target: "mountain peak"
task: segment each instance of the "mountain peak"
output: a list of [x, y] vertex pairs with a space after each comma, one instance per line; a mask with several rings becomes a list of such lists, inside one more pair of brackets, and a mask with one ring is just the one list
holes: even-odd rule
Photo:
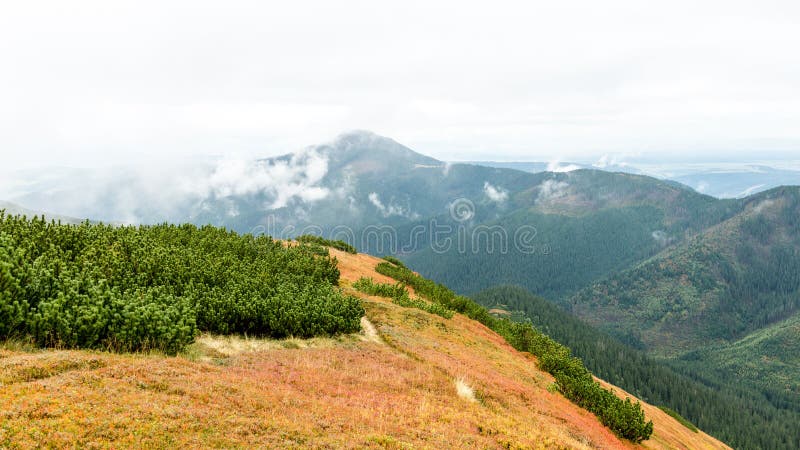
[[340, 145], [350, 143], [368, 143], [378, 141], [389, 141], [394, 142], [393, 140], [387, 137], [379, 135], [369, 130], [356, 129], [352, 130], [346, 131], [338, 135], [334, 140], [334, 145]]
[[392, 139], [367, 130], [352, 130], [341, 134], [329, 144], [322, 145], [315, 147], [319, 150], [329, 154], [331, 158], [345, 163], [357, 159], [364, 160], [381, 161], [389, 163], [399, 164], [440, 165], [444, 163], [414, 151]]

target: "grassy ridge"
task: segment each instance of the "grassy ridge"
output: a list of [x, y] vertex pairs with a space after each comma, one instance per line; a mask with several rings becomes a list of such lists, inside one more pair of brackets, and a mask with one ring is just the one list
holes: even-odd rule
[[557, 343], [530, 325], [497, 318], [489, 314], [488, 310], [469, 299], [455, 294], [447, 288], [417, 275], [408, 269], [383, 261], [376, 266], [376, 272], [393, 278], [414, 288], [417, 293], [447, 308], [465, 315], [482, 323], [502, 336], [516, 349], [534, 354], [539, 360], [540, 368], [553, 375], [561, 392], [573, 402], [597, 415], [601, 422], [620, 436], [635, 442], [640, 442], [649, 438], [653, 431], [653, 422], [645, 420], [644, 413], [639, 403], [633, 403], [628, 399], [622, 400], [610, 391], [602, 388], [583, 365], [581, 360], [572, 356], [569, 349]]
[[129, 351], [156, 348], [172, 354], [192, 342], [199, 330], [222, 334], [239, 333], [277, 337], [293, 336], [306, 337], [356, 331], [364, 310], [357, 299], [342, 294], [336, 286], [340, 275], [335, 260], [306, 246], [287, 247], [268, 237], [242, 236], [219, 228], [169, 225], [130, 227], [116, 227], [100, 224], [62, 225], [36, 218], [10, 217], [0, 212], [0, 337], [29, 340], [36, 345], [72, 348], [93, 348]]

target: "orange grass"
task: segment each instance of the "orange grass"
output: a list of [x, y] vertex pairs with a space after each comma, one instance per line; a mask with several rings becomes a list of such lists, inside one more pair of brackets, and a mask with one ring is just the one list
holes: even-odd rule
[[[449, 320], [414, 309], [403, 308], [379, 298], [362, 296], [368, 318], [378, 332], [378, 339], [360, 339], [354, 336], [331, 339], [239, 342], [236, 338], [203, 337], [184, 356], [137, 355], [79, 351], [0, 351], [0, 448], [64, 447], [97, 448], [253, 447], [272, 448], [630, 448], [637, 446], [616, 437], [593, 416], [549, 389], [554, 379], [537, 369], [534, 357], [513, 350], [503, 339], [482, 325], [457, 314]], [[726, 448], [704, 433], [693, 433], [656, 408], [645, 405], [646, 413], [655, 421], [655, 434], [643, 445], [654, 448]], [[380, 282], [393, 282], [372, 270], [379, 259], [331, 250], [338, 259], [345, 287], [364, 275]], [[472, 387], [476, 401], [457, 396], [457, 379]]]

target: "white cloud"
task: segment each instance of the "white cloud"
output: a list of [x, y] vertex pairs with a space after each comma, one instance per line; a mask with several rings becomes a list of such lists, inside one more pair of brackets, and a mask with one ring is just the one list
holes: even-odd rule
[[493, 186], [488, 182], [484, 182], [484, 194], [492, 201], [498, 203], [502, 203], [506, 201], [508, 197], [508, 192], [502, 188]]
[[757, 192], [765, 186], [765, 184], [759, 184], [757, 185], [751, 186], [744, 190], [735, 197], [740, 198], [741, 198], [749, 196], [756, 192]]
[[671, 244], [674, 240], [674, 238], [670, 237], [665, 231], [661, 230], [656, 230], [651, 233], [652, 238], [657, 242], [660, 247], [665, 247]]
[[774, 204], [775, 206], [776, 201], [771, 199], [767, 199], [762, 201], [753, 207], [752, 210], [755, 214], [760, 214], [766, 209], [771, 208]]
[[197, 179], [191, 187], [194, 192], [202, 197], [225, 197], [260, 194], [265, 194], [272, 199], [269, 208], [280, 208], [286, 206], [289, 201], [296, 198], [304, 202], [311, 202], [323, 199], [329, 194], [329, 189], [319, 186], [328, 170], [328, 159], [314, 151], [307, 150], [293, 154], [289, 160], [263, 160], [259, 161], [233, 160], [224, 160], [219, 163], [209, 177]]
[[593, 164], [593, 166], [602, 169], [609, 167], [618, 166], [624, 166], [628, 164], [622, 161], [618, 155], [604, 154], [598, 161]]
[[383, 217], [398, 216], [413, 218], [415, 218], [417, 214], [410, 213], [400, 206], [391, 204], [385, 204], [380, 200], [380, 196], [375, 192], [371, 192], [368, 196], [370, 203], [376, 207]]
[[129, 166], [106, 169], [46, 171], [21, 171], [5, 177], [0, 185], [0, 198], [18, 199], [21, 203], [41, 209], [78, 217], [134, 223], [178, 217], [185, 221], [185, 215], [198, 211], [209, 211], [209, 201], [218, 201], [225, 214], [230, 217], [237, 217], [241, 212], [232, 199], [236, 197], [259, 196], [265, 201], [263, 208], [281, 208], [293, 202], [300, 202], [309, 205], [328, 196], [331, 191], [321, 184], [328, 171], [328, 158], [313, 150], [303, 150], [286, 159], [258, 160], [225, 157], [214, 163], [202, 161], [189, 161], [181, 165], [163, 164]]
[[446, 177], [448, 176], [453, 163], [449, 162], [445, 162], [442, 166], [443, 175]]
[[581, 169], [581, 167], [574, 164], [569, 164], [563, 165], [557, 160], [549, 162], [546, 170], [550, 172], [559, 173], [563, 173]]
[[352, 171], [346, 168], [344, 171], [340, 185], [335, 188], [332, 192], [339, 201], [346, 202], [352, 212], [356, 214], [360, 212], [358, 202], [355, 196], [355, 188], [356, 182]]
[[548, 179], [541, 183], [539, 187], [539, 192], [537, 198], [537, 202], [544, 202], [560, 198], [566, 195], [566, 191], [569, 186], [567, 182], [560, 181], [553, 179]]

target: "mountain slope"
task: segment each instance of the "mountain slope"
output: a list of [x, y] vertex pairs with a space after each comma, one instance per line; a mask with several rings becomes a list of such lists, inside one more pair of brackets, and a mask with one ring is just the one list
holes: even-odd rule
[[589, 322], [643, 348], [677, 360], [680, 366], [692, 368], [697, 373], [714, 373], [720, 379], [737, 379], [774, 397], [776, 404], [789, 403], [800, 407], [800, 378], [797, 371], [800, 349], [795, 344], [798, 336], [796, 324], [800, 311], [800, 187], [781, 187], [745, 199], [743, 212], [680, 245], [674, 247], [637, 266], [581, 291], [568, 302], [572, 311]]
[[[548, 298], [558, 299], [655, 254], [671, 243], [678, 242], [736, 213], [741, 206], [735, 201], [720, 201], [672, 183], [637, 175], [586, 170], [578, 170], [568, 173], [543, 173], [530, 180], [530, 185], [512, 194], [501, 215], [479, 216], [475, 222], [454, 223], [454, 227], [461, 227], [466, 237], [464, 247], [454, 245], [445, 251], [430, 245], [408, 255], [405, 259], [423, 274], [469, 293], [500, 284], [517, 284]], [[529, 243], [518, 239], [518, 231], [527, 231], [531, 237]], [[476, 209], [483, 205], [476, 203]]]
[[800, 172], [795, 168], [776, 168], [761, 164], [713, 163], [699, 164], [695, 163], [673, 164], [651, 164], [634, 165], [623, 163], [618, 165], [603, 163], [593, 164], [565, 163], [476, 161], [472, 164], [494, 167], [511, 168], [533, 173], [549, 171], [559, 172], [580, 169], [599, 169], [609, 172], [621, 172], [637, 174], [647, 173], [662, 179], [675, 181], [705, 194], [720, 198], [741, 198], [784, 185], [800, 185]]
[[[306, 189], [317, 189], [322, 196], [318, 199], [291, 198], [284, 202], [274, 202], [275, 198], [261, 193], [247, 196], [235, 195], [207, 200], [192, 221], [229, 227], [244, 232], [264, 224], [264, 217], [270, 217], [278, 231], [291, 227], [296, 232], [304, 227], [318, 229], [325, 233], [336, 233], [337, 226], [353, 244], [361, 247], [364, 243], [360, 232], [364, 227], [385, 225], [398, 226], [445, 213], [453, 201], [462, 198], [484, 200], [487, 183], [509, 190], [518, 190], [530, 185], [536, 176], [524, 172], [460, 164], [451, 165], [420, 154], [390, 139], [364, 131], [343, 134], [332, 143], [311, 147], [302, 152], [260, 161], [264, 166], [275, 167], [293, 160], [290, 166], [314, 167], [308, 160], [321, 161], [317, 176], [309, 177]], [[230, 207], [239, 212], [236, 216], [223, 214]], [[486, 202], [487, 209], [495, 210], [499, 206]], [[292, 231], [288, 231], [284, 237], [293, 237]]]
[[[365, 132], [344, 134], [333, 142], [290, 155], [261, 161], [268, 167], [321, 167], [306, 172], [296, 187], [324, 195], [316, 200], [290, 196], [276, 204], [275, 197], [263, 193], [207, 198], [191, 219], [193, 223], [212, 223], [244, 232], [265, 233], [286, 238], [309, 232], [348, 241], [364, 251], [376, 254], [399, 254], [423, 274], [456, 287], [462, 292], [474, 292], [499, 283], [516, 283], [552, 298], [561, 298], [597, 280], [655, 254], [666, 245], [686, 238], [738, 212], [741, 205], [735, 201], [721, 201], [695, 192], [685, 186], [640, 175], [581, 169], [566, 173], [527, 173], [522, 171], [465, 164], [447, 164], [414, 152], [390, 139]], [[527, 248], [517, 245], [528, 236]]]
[[713, 370], [717, 378], [734, 379], [743, 384], [767, 392], [772, 398], [774, 403], [780, 406], [800, 409], [800, 379], [797, 368], [800, 367], [800, 314], [794, 314], [788, 319], [766, 326], [730, 343], [702, 347], [682, 355], [675, 365], [698, 368], [703, 367], [707, 371]]
[[800, 187], [775, 189], [747, 199], [743, 212], [681, 245], [672, 248], [630, 270], [623, 272], [576, 295], [570, 302], [574, 312], [592, 322], [621, 329], [640, 330], [642, 343], [649, 348], [661, 351], [679, 352], [715, 340], [719, 342], [728, 341], [768, 324], [791, 316], [800, 306], [797, 293], [800, 289], [800, 253], [800, 229], [798, 219], [800, 212]]
[[[332, 338], [274, 340], [203, 336], [184, 354], [170, 359], [159, 355], [133, 355], [78, 351], [27, 351], [19, 347], [0, 350], [0, 404], [4, 412], [0, 444], [12, 447], [33, 445], [44, 440], [55, 446], [190, 446], [351, 447], [394, 448], [406, 446], [437, 448], [455, 447], [634, 448], [633, 444], [619, 439], [599, 423], [597, 418], [548, 389], [553, 378], [537, 369], [534, 357], [514, 350], [496, 334], [459, 314], [450, 319], [395, 305], [383, 298], [364, 296], [346, 286], [362, 276], [389, 281], [373, 270], [379, 259], [331, 250], [339, 262], [342, 284], [349, 293], [361, 296], [366, 311], [365, 334]], [[646, 414], [656, 422], [654, 436], [643, 444], [648, 448], [728, 448], [703, 433], [694, 433], [658, 409], [645, 405]]]
[[[543, 298], [531, 294], [522, 288], [511, 286], [498, 286], [478, 293], [473, 298], [496, 314], [531, 323], [536, 327], [572, 349], [593, 373], [625, 389], [643, 400], [675, 410], [698, 426], [738, 448], [798, 448], [800, 437], [796, 425], [800, 420], [800, 411], [785, 410], [792, 405], [776, 402], [777, 396], [765, 397], [760, 390], [743, 382], [732, 383], [728, 380], [745, 380], [738, 371], [744, 369], [778, 381], [792, 375], [796, 362], [781, 363], [774, 355], [785, 350], [783, 346], [797, 344], [796, 334], [792, 337], [792, 329], [796, 322], [778, 324], [760, 339], [748, 339], [731, 351], [700, 351], [692, 359], [715, 368], [716, 375], [708, 379], [697, 379], [697, 367], [687, 372], [684, 367], [673, 368], [641, 351], [633, 349], [582, 321]], [[748, 358], [754, 354], [747, 349], [756, 346], [772, 349], [771, 360]], [[723, 373], [718, 372], [726, 365], [714, 363], [721, 358], [733, 369]]]

